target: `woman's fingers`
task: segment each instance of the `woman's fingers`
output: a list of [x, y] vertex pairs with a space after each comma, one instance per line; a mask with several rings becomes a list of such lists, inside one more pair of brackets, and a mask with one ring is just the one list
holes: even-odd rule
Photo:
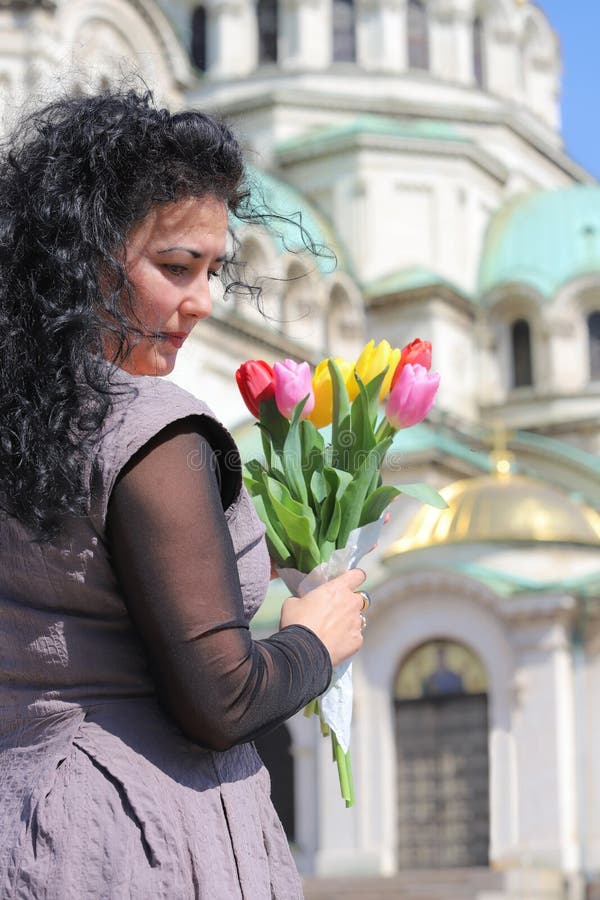
[[347, 588], [352, 591], [356, 590], [366, 579], [366, 574], [361, 568], [354, 568], [336, 578], [335, 580], [338, 585], [342, 587]]

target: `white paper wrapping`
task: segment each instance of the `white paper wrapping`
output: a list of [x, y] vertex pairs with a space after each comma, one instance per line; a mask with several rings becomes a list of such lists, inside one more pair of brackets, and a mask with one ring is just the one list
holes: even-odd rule
[[[351, 531], [346, 546], [333, 552], [328, 562], [319, 564], [308, 575], [291, 568], [277, 569], [278, 574], [294, 596], [302, 597], [314, 588], [355, 567], [363, 556], [370, 551], [378, 541], [383, 523], [383, 514], [379, 520]], [[322, 718], [334, 733], [344, 752], [349, 750], [353, 699], [351, 660], [347, 660], [339, 666], [334, 668], [332, 680], [328, 689], [319, 699]]]

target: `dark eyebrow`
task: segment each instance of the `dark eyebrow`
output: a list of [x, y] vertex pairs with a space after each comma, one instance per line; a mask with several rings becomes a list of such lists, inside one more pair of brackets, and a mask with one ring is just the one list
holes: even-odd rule
[[[181, 251], [189, 253], [194, 259], [202, 258], [204, 254], [190, 248], [185, 247], [181, 246], [174, 246], [172, 247], [157, 251], [160, 254], [168, 253], [174, 251]], [[227, 257], [225, 256], [219, 256], [215, 261], [221, 263], [226, 261]]]

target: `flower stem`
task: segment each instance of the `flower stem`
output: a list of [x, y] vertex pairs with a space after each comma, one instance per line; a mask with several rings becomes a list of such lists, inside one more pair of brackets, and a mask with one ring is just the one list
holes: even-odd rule
[[349, 751], [345, 754], [334, 733], [332, 730], [331, 734], [333, 754], [337, 765], [340, 786], [342, 797], [346, 803], [346, 807], [352, 806], [354, 802], [354, 794], [350, 761], [350, 755]]
[[312, 715], [317, 714], [317, 701], [313, 700], [308, 703], [305, 707], [304, 712], [305, 717], [311, 717]]

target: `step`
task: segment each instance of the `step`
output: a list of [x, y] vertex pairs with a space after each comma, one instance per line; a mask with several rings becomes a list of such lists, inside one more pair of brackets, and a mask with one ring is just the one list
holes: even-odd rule
[[[305, 900], [384, 900], [488, 900], [560, 900], [565, 897], [563, 877], [557, 870], [531, 869], [517, 869], [500, 872], [484, 868], [405, 871], [390, 877], [367, 876], [307, 878], [305, 882]], [[589, 886], [587, 900], [600, 900], [600, 892], [596, 893], [597, 888]]]
[[379, 900], [386, 900], [393, 897], [399, 900], [478, 900], [479, 894], [486, 892], [491, 893], [501, 888], [503, 883], [502, 874], [486, 869], [453, 869], [403, 872], [390, 877], [311, 878], [305, 880], [305, 900]]

